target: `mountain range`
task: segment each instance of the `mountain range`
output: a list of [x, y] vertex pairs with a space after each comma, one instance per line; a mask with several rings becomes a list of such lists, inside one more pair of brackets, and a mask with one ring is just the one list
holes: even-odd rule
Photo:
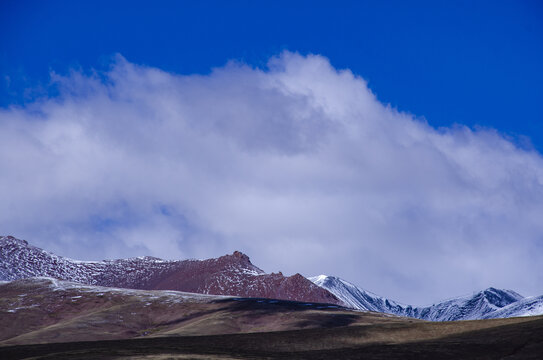
[[497, 318], [539, 315], [543, 314], [543, 296], [526, 298], [511, 290], [496, 289], [491, 287], [487, 289], [468, 296], [464, 296], [446, 300], [426, 307], [415, 307], [399, 303], [364, 290], [349, 282], [333, 276], [320, 275], [309, 279], [318, 285], [332, 293], [347, 306], [354, 309], [372, 311], [433, 321], [446, 321], [469, 320]]
[[432, 321], [452, 321], [526, 316], [543, 314], [543, 296], [526, 298], [511, 290], [489, 288], [471, 295], [447, 300], [425, 307], [413, 307], [376, 295], [340, 278], [322, 275], [307, 279], [299, 274], [287, 277], [280, 273], [268, 274], [251, 263], [248, 256], [238, 251], [215, 259], [171, 261], [150, 257], [97, 261], [82, 261], [61, 257], [31, 245], [27, 242], [11, 236], [0, 236], [0, 281], [11, 281], [35, 277], [47, 277], [89, 285], [120, 288], [148, 290], [173, 290], [200, 294], [225, 295], [253, 298], [265, 298], [340, 305], [352, 309], [377, 312]]
[[298, 359], [302, 360], [355, 359], [524, 359], [540, 359], [543, 352], [543, 316], [467, 321], [433, 322], [374, 312], [353, 310], [335, 305], [270, 299], [207, 295], [165, 290], [136, 290], [89, 285], [41, 277], [0, 282], [0, 360], [23, 359], [206, 359], [213, 360], [236, 359]]

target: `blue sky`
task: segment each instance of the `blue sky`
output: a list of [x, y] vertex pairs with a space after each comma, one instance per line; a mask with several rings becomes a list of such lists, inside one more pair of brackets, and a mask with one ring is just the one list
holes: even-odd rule
[[245, 251], [263, 270], [312, 275], [323, 273], [339, 276], [379, 294], [416, 305], [493, 286], [510, 288], [528, 296], [542, 294], [543, 212], [543, 90], [543, 7], [539, 1], [433, 1], [317, 2], [209, 2], [3, 1], [0, 6], [0, 165], [4, 170], [0, 178], [0, 226], [5, 232], [60, 254], [85, 259], [150, 255], [173, 258], [218, 256], [236, 250]]

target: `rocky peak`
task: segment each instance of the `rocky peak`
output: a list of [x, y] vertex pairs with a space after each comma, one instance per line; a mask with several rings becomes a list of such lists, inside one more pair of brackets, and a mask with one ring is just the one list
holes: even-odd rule
[[482, 296], [491, 304], [501, 308], [512, 303], [517, 301], [523, 298], [521, 295], [511, 290], [503, 290], [490, 287], [482, 292]]
[[6, 236], [0, 236], [0, 241], [5, 243], [7, 242], [15, 244], [23, 245], [24, 246], [28, 246], [28, 242], [25, 240], [18, 239], [10, 235]]
[[248, 256], [241, 252], [236, 250], [237, 251], [234, 251], [232, 255], [233, 257], [241, 260], [250, 264], [250, 258]]

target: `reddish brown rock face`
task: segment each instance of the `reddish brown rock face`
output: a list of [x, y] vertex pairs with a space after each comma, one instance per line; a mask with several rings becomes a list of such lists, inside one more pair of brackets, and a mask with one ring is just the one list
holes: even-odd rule
[[338, 299], [327, 291], [317, 286], [299, 274], [288, 277], [275, 273], [267, 274], [252, 264], [247, 256], [236, 251], [233, 255], [227, 255], [219, 258], [200, 261], [190, 261], [180, 262], [178, 269], [160, 278], [158, 282], [149, 285], [154, 289], [166, 289], [218, 295], [232, 295], [244, 297], [256, 297], [313, 302], [321, 302], [339, 304]]
[[174, 290], [206, 294], [269, 298], [310, 302], [342, 304], [337, 298], [326, 290], [317, 286], [299, 274], [287, 277], [279, 273], [267, 274], [251, 263], [248, 256], [238, 251], [215, 259], [201, 260], [167, 261], [150, 257], [90, 262], [80, 262], [57, 256], [30, 245], [24, 241], [9, 237], [0, 237], [0, 280], [12, 280], [37, 276], [44, 276], [95, 285], [126, 288], [153, 290]]

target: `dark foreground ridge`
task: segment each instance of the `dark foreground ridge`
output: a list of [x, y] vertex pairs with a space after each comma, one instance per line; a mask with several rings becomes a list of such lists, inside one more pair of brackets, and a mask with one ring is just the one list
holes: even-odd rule
[[[514, 322], [515, 319], [499, 320], [478, 320], [509, 322], [481, 330], [469, 331], [434, 339], [426, 339], [403, 342], [401, 338], [395, 335], [405, 331], [417, 332], [438, 331], [442, 324], [422, 322], [407, 322], [401, 326], [397, 324], [362, 325], [274, 332], [207, 336], [164, 337], [128, 340], [59, 343], [5, 347], [0, 349], [0, 358], [5, 359], [21, 359], [35, 357], [42, 359], [116, 359], [120, 358], [171, 359], [348, 359], [540, 359], [543, 352], [543, 317], [536, 317], [524, 322]], [[377, 334], [387, 335], [386, 340], [378, 341], [367, 341], [369, 336], [373, 340]], [[462, 328], [464, 322], [448, 323]]]

